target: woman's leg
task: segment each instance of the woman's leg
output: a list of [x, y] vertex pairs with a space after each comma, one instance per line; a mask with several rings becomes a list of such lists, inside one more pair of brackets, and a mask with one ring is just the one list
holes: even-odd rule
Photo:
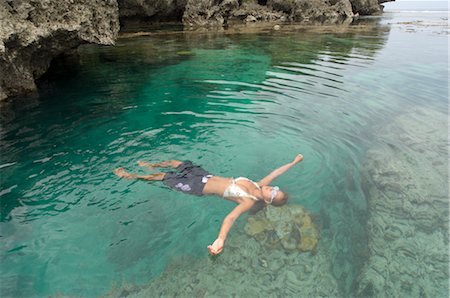
[[129, 179], [140, 179], [150, 181], [160, 181], [164, 179], [165, 173], [158, 173], [147, 175], [138, 175], [126, 172], [124, 168], [119, 168], [114, 171], [114, 172], [116, 175], [122, 178]]
[[158, 163], [150, 163], [143, 161], [138, 161], [138, 165], [143, 167], [147, 167], [151, 169], [154, 168], [158, 167], [161, 168], [167, 168], [165, 167], [175, 168], [182, 164], [184, 162], [177, 160], [167, 160], [169, 161], [165, 161]]

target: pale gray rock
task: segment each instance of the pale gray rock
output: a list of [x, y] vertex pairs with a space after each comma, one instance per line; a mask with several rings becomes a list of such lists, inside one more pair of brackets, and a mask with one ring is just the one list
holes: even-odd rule
[[291, 21], [309, 23], [309, 24], [324, 23], [328, 24], [341, 23], [353, 16], [352, 7], [349, 0], [326, 1], [327, 0], [270, 0], [264, 5], [259, 4], [255, 1], [249, 1], [227, 0], [220, 1], [206, 0], [188, 0], [183, 17], [183, 23], [188, 26], [222, 26], [229, 23], [227, 21], [240, 20], [244, 22], [269, 21]]
[[386, 0], [379, 2], [379, 0], [350, 0], [354, 14], [358, 13], [360, 15], [369, 15], [378, 14], [382, 13], [382, 6], [378, 3], [390, 2]]
[[118, 9], [117, 2], [113, 0], [66, 0], [62, 1], [46, 0], [18, 0], [10, 1], [0, 0], [0, 99], [36, 90], [35, 80], [47, 71], [52, 59], [62, 53], [83, 43], [95, 43], [109, 45], [113, 44], [119, 29]]
[[281, 11], [289, 15], [289, 19], [296, 22], [315, 23], [325, 23], [329, 24], [336, 23], [340, 23], [354, 16], [351, 4], [349, 0], [337, 0], [333, 1], [319, 0], [269, 0], [267, 4], [275, 10]]
[[233, 10], [237, 9], [239, 6], [238, 0], [225, 0], [221, 1], [209, 0], [188, 0], [186, 6], [183, 16], [183, 21], [184, 25], [189, 26], [223, 26], [231, 14]]
[[271, 22], [278, 21], [283, 22], [287, 20], [288, 16], [284, 13], [279, 11], [275, 11], [268, 6], [260, 5], [255, 2], [249, 1], [251, 2], [245, 2], [240, 5], [239, 8], [233, 11], [230, 17], [230, 21], [240, 21], [244, 20], [245, 23], [254, 22], [261, 22], [259, 21], [267, 22]]

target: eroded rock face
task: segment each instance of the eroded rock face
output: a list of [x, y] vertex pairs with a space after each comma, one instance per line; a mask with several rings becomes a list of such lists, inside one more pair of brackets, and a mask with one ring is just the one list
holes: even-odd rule
[[222, 26], [230, 22], [239, 21], [246, 23], [261, 21], [290, 21], [310, 23], [324, 23], [329, 24], [340, 23], [352, 17], [357, 13], [361, 15], [377, 14], [383, 12], [379, 3], [388, 2], [392, 0], [263, 0], [158, 0], [154, 1], [142, 0], [118, 0], [121, 19], [134, 17], [153, 20], [178, 20], [182, 17], [183, 24], [189, 27]]
[[15, 0], [0, 2], [0, 99], [36, 90], [35, 80], [46, 72], [52, 59], [62, 53], [83, 43], [113, 44], [119, 29], [118, 6], [115, 0], [67, 0], [63, 1], [41, 0]]
[[188, 0], [183, 17], [183, 24], [190, 26], [220, 26], [224, 25], [226, 21], [231, 14], [231, 12], [239, 7], [239, 3], [238, 0], [225, 0], [221, 1], [207, 0]]
[[277, 10], [282, 11], [288, 14], [290, 20], [298, 22], [304, 22], [313, 23], [317, 22], [330, 24], [342, 22], [349, 18], [353, 17], [352, 7], [349, 0], [336, 0], [332, 1], [320, 0], [269, 0], [267, 4]]
[[130, 18], [134, 17], [161, 20], [180, 20], [186, 5], [187, 0], [158, 0], [154, 1], [142, 0], [118, 0], [119, 10], [119, 14], [121, 18]]
[[285, 206], [279, 207], [275, 207], [269, 206], [264, 210], [249, 218], [245, 227], [245, 232], [264, 245], [274, 248], [280, 246], [287, 251], [299, 251], [303, 252], [308, 251], [314, 252], [318, 243], [319, 233], [317, 226], [313, 222], [311, 216], [303, 207], [294, 205]]
[[[221, 1], [203, 0], [188, 0], [183, 17], [183, 23], [188, 26], [221, 26], [225, 24], [229, 21], [238, 20], [245, 22], [268, 21], [290, 21], [310, 23], [325, 23], [329, 24], [340, 23], [353, 17], [352, 6], [349, 0], [338, 0], [334, 1], [318, 0], [285, 0], [251, 1], [225, 0]], [[259, 4], [266, 1], [264, 5]]]
[[288, 15], [283, 12], [274, 10], [269, 7], [264, 5], [260, 5], [255, 2], [249, 2], [245, 2], [240, 5], [239, 8], [234, 10], [229, 18], [231, 21], [235, 21], [247, 23], [262, 21], [264, 22], [283, 21], [288, 21]]
[[389, 2], [385, 0], [380, 1], [378, 0], [350, 0], [354, 14], [358, 13], [360, 15], [365, 15], [380, 14], [382, 11], [382, 7], [379, 3]]

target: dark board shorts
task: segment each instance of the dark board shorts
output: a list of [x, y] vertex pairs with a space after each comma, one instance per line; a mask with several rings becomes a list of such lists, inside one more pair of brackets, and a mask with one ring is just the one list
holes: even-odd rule
[[201, 167], [193, 164], [191, 161], [185, 161], [175, 169], [176, 171], [166, 173], [163, 179], [163, 183], [173, 189], [189, 194], [200, 196], [202, 196], [204, 187], [209, 177], [212, 177], [212, 175]]

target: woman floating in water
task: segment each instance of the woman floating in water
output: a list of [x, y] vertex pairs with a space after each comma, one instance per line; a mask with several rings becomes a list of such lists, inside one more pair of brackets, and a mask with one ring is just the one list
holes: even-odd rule
[[303, 156], [299, 153], [293, 161], [273, 171], [268, 175], [259, 181], [255, 182], [247, 178], [242, 177], [236, 178], [226, 178], [212, 175], [208, 172], [199, 166], [195, 165], [190, 161], [185, 161], [171, 160], [153, 164], [141, 161], [137, 163], [141, 166], [152, 169], [158, 167], [162, 168], [166, 167], [175, 169], [177, 171], [164, 173], [158, 173], [147, 175], [139, 175], [128, 173], [122, 168], [115, 169], [115, 174], [120, 177], [128, 179], [140, 179], [150, 181], [161, 181], [168, 186], [172, 188], [189, 194], [201, 196], [204, 195], [216, 195], [232, 201], [238, 204], [225, 218], [223, 222], [217, 239], [208, 248], [210, 254], [215, 255], [221, 253], [224, 247], [224, 243], [231, 227], [236, 219], [243, 213], [248, 211], [258, 202], [262, 202], [267, 205], [281, 206], [287, 202], [287, 195], [276, 186], [268, 186], [272, 181], [284, 173], [290, 168], [303, 160]]

